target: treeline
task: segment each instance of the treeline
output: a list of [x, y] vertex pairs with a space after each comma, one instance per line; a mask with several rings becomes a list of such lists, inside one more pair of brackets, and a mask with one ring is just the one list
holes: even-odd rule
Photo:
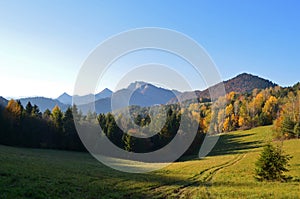
[[[66, 112], [62, 112], [58, 106], [55, 106], [52, 111], [47, 109], [44, 113], [40, 112], [38, 106], [32, 105], [29, 101], [25, 108], [24, 108], [20, 101], [10, 100], [5, 108], [1, 110], [0, 123], [1, 128], [0, 139], [0, 144], [15, 146], [41, 148], [47, 148], [82, 151], [86, 151], [77, 133], [74, 122], [74, 118], [82, 128], [93, 128], [99, 124], [103, 132], [115, 145], [128, 151], [143, 153], [157, 150], [169, 143], [178, 132], [181, 119], [181, 113], [179, 105], [172, 105], [164, 106], [163, 109], [159, 109], [160, 112], [155, 113], [158, 118], [166, 113], [165, 121], [158, 120], [151, 121], [149, 112], [150, 108], [143, 108], [136, 106], [129, 107], [134, 119], [132, 124], [131, 119], [123, 117], [121, 112], [116, 116], [111, 113], [98, 115], [90, 112], [86, 115], [84, 115], [78, 111], [76, 106], [69, 107]], [[198, 129], [195, 141], [189, 148], [186, 153], [190, 154], [196, 151], [200, 146], [200, 142], [204, 136], [202, 129], [196, 127]], [[192, 125], [196, 126], [196, 122], [185, 122], [185, 132], [181, 132], [182, 137], [191, 129]], [[154, 136], [146, 136], [146, 138], [139, 138], [137, 134], [146, 134], [157, 129]], [[116, 122], [126, 124], [125, 132]], [[133, 126], [135, 125], [145, 127], [141, 132]], [[160, 129], [156, 128], [158, 126], [163, 127]], [[127, 134], [129, 131], [131, 135]]]
[[[133, 106], [129, 107], [133, 121], [129, 117], [125, 117], [122, 112], [116, 113], [114, 115], [110, 113], [106, 114], [99, 114], [98, 119], [99, 123], [104, 133], [115, 145], [128, 151], [143, 153], [151, 152], [160, 149], [170, 143], [177, 134], [180, 139], [184, 139], [192, 131], [196, 132], [194, 141], [184, 154], [190, 154], [197, 153], [205, 136], [203, 129], [200, 128], [197, 121], [190, 120], [191, 115], [181, 112], [181, 107], [178, 105], [167, 105], [162, 108], [157, 106], [155, 113], [151, 113], [149, 107], [144, 108], [137, 106]], [[135, 125], [139, 126], [143, 128], [135, 128]], [[152, 120], [154, 114], [156, 118]], [[155, 107], [152, 107], [152, 112]]]
[[1, 128], [0, 135], [0, 144], [25, 147], [43, 148], [47, 148], [82, 151], [85, 150], [77, 134], [74, 123], [73, 116], [73, 109], [76, 114], [76, 106], [70, 107], [63, 113], [58, 106], [55, 106], [52, 111], [47, 109], [44, 113], [41, 113], [37, 105], [32, 105], [29, 101], [25, 108], [24, 108], [20, 101], [10, 100], [5, 108], [1, 110], [0, 117], [0, 124]]
[[[0, 110], [0, 144], [16, 146], [42, 148], [50, 148], [70, 150], [84, 151], [85, 149], [76, 131], [74, 119], [82, 126], [87, 126], [92, 123], [100, 126], [104, 133], [115, 145], [128, 151], [143, 153], [157, 150], [168, 144], [176, 135], [180, 135], [182, 139], [196, 129], [196, 136], [193, 143], [185, 154], [190, 154], [198, 152], [202, 141], [206, 133], [217, 134], [242, 129], [249, 129], [257, 126], [270, 125], [274, 123], [274, 135], [276, 139], [282, 139], [299, 138], [300, 132], [300, 85], [299, 83], [294, 86], [286, 88], [277, 87], [269, 88], [262, 90], [255, 89], [250, 93], [239, 93], [231, 92], [214, 102], [194, 103], [186, 103], [181, 106], [178, 104], [141, 108], [143, 107], [133, 106], [129, 107], [130, 117], [124, 117], [122, 110], [114, 113], [98, 114], [89, 112], [87, 115], [83, 115], [75, 106], [70, 107], [64, 112], [57, 106], [51, 110], [47, 110], [43, 113], [40, 112], [38, 107], [29, 102], [25, 107], [18, 101], [10, 100], [7, 106]], [[154, 136], [148, 136], [151, 132]]]

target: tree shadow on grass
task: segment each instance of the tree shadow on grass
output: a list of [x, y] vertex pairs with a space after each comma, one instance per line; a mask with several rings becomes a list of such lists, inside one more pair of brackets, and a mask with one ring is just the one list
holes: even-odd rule
[[253, 135], [255, 134], [253, 133], [248, 133], [246, 134], [239, 135], [233, 134], [224, 134], [220, 136], [218, 141], [211, 152], [210, 152], [208, 156], [228, 155], [229, 154], [237, 154], [244, 153], [245, 151], [261, 147], [263, 143], [264, 142], [258, 141], [245, 141], [244, 139]]
[[[215, 145], [212, 150], [207, 156], [218, 156], [222, 155], [239, 154], [244, 153], [247, 151], [252, 150], [258, 148], [262, 146], [264, 142], [260, 141], [252, 141], [250, 137], [256, 134], [255, 133], [235, 134], [225, 134], [225, 133], [220, 135], [216, 145], [214, 140], [217, 138], [215, 137], [207, 137], [206, 144], [215, 144]], [[176, 161], [179, 162], [199, 160], [199, 157], [198, 152], [197, 154], [187, 155], [181, 157]], [[247, 141], [245, 140], [251, 140], [251, 141]]]

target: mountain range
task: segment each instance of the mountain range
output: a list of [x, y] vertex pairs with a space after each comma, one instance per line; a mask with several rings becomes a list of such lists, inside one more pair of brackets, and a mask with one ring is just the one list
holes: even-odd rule
[[[114, 110], [123, 108], [129, 105], [150, 106], [161, 104], [169, 104], [176, 103], [180, 98], [182, 102], [189, 99], [196, 93], [197, 98], [210, 99], [209, 91], [214, 91], [218, 84], [202, 91], [197, 90], [188, 92], [181, 92], [158, 87], [146, 82], [137, 81], [137, 82], [132, 83], [126, 88], [113, 92], [109, 89], [105, 89], [95, 95], [91, 94], [83, 96], [75, 96], [77, 104], [82, 111], [86, 114], [89, 110], [93, 110], [93, 104], [91, 99], [95, 99], [95, 113], [105, 113], [111, 111], [111, 107], [113, 106]], [[226, 92], [232, 92], [247, 93], [252, 92], [254, 88], [261, 89], [278, 86], [276, 84], [263, 78], [249, 74], [243, 73], [233, 78], [223, 82]], [[55, 99], [40, 97], [32, 97], [19, 99], [25, 107], [29, 100], [33, 104], [37, 104], [43, 113], [46, 109], [52, 109], [57, 104], [64, 112], [72, 103], [72, 96], [66, 93], [64, 93]], [[6, 106], [7, 100], [1, 97], [0, 98], [0, 105]]]
[[[160, 104], [167, 104], [168, 101], [173, 98], [181, 92], [178, 91], [170, 90], [163, 88], [157, 87], [149, 83], [139, 81], [135, 81], [137, 82], [132, 83], [126, 88], [119, 90], [115, 92], [109, 97], [103, 98], [95, 101], [95, 113], [105, 113], [110, 111], [115, 110], [121, 109], [130, 105], [136, 105], [144, 107], [149, 106]], [[87, 104], [83, 104], [79, 105], [80, 110], [84, 113], [90, 111], [88, 110], [93, 110], [93, 103], [89, 103]]]
[[61, 110], [65, 111], [68, 107], [69, 105], [62, 103], [56, 99], [47, 98], [43, 97], [30, 97], [28, 98], [23, 98], [19, 99], [21, 103], [24, 107], [26, 106], [28, 102], [31, 102], [32, 105], [35, 104], [39, 107], [40, 111], [44, 112], [47, 109], [52, 110], [57, 104], [61, 109]]
[[[105, 89], [95, 95], [91, 94], [83, 96], [76, 96], [78, 101], [78, 99], [83, 102], [78, 104], [82, 104], [88, 100], [93, 99], [94, 97], [95, 101], [96, 101], [100, 99], [107, 98], [111, 97], [111, 96], [113, 92], [109, 89], [105, 88]], [[62, 94], [57, 98], [56, 99], [62, 103], [69, 105], [73, 104], [72, 103], [72, 96], [65, 92]]]

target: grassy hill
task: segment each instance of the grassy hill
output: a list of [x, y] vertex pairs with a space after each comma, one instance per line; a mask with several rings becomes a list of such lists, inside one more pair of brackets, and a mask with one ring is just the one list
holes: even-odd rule
[[263, 183], [255, 181], [253, 177], [254, 165], [264, 144], [271, 139], [271, 127], [267, 126], [245, 131], [238, 131], [222, 135], [216, 147], [209, 157], [202, 160], [193, 159], [181, 162], [176, 162], [161, 170], [146, 174], [131, 174], [115, 171], [99, 163], [88, 154], [83, 153], [49, 150], [16, 148], [4, 146], [0, 146], [0, 198], [299, 198], [300, 188], [300, 140], [290, 140], [284, 142], [284, 150], [292, 156], [289, 175], [293, 176], [296, 180], [286, 183]]

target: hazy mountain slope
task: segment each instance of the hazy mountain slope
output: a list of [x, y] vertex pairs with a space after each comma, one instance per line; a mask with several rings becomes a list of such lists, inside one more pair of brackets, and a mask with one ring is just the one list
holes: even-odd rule
[[151, 84], [143, 82], [136, 82], [131, 84], [130, 84], [128, 88], [129, 90], [134, 91], [130, 101], [130, 105], [134, 105], [147, 106], [157, 104], [165, 104], [171, 99], [175, 97], [177, 93], [180, 93], [177, 91], [171, 92], [173, 91], [163, 88], [157, 87]]
[[106, 88], [100, 92], [99, 93], [95, 95], [95, 100], [103, 99], [106, 98], [111, 97], [111, 96], [113, 93], [110, 89]]
[[71, 96], [65, 92], [62, 94], [57, 98], [56, 99], [62, 103], [67, 104], [72, 104], [72, 96]]
[[[143, 82], [133, 82], [126, 88], [119, 90], [114, 93], [109, 97], [101, 99], [95, 101], [95, 108], [97, 113], [104, 113], [112, 111], [112, 104], [114, 110], [121, 109], [130, 105], [136, 105], [144, 107], [147, 106], [152, 106], [158, 104], [166, 104], [168, 101], [176, 96], [175, 94], [180, 93], [177, 91], [173, 91], [166, 89], [157, 87], [151, 84]], [[83, 113], [85, 113], [90, 110], [93, 110], [93, 102], [88, 104], [79, 106]]]
[[[106, 88], [105, 89], [95, 95], [95, 96], [92, 94], [81, 96], [76, 96], [76, 101], [80, 103], [76, 103], [78, 104], [85, 104], [92, 101], [106, 98], [111, 96], [113, 92], [110, 90]], [[65, 92], [62, 94], [57, 98], [56, 99], [62, 103], [64, 104], [71, 105], [72, 103], [72, 96]]]

